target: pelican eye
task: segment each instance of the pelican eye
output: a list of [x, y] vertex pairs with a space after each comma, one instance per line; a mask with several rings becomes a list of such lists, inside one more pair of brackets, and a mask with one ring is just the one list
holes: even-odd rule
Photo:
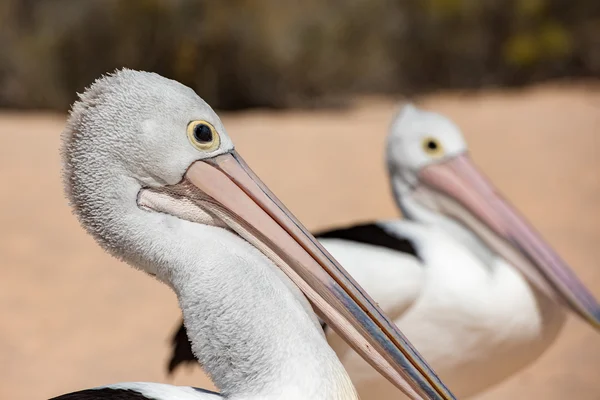
[[443, 155], [444, 154], [444, 150], [441, 144], [436, 138], [431, 137], [427, 137], [423, 140], [422, 144], [424, 151], [429, 155], [433, 157], [439, 157]]
[[198, 150], [207, 151], [211, 151], [217, 148], [220, 143], [220, 138], [213, 125], [205, 121], [199, 121], [193, 121], [188, 124], [187, 134], [190, 141]]

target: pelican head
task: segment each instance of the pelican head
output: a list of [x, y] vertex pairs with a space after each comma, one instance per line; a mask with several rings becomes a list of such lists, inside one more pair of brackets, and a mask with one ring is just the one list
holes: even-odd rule
[[[233, 143], [215, 112], [190, 88], [152, 73], [122, 70], [98, 80], [82, 94], [74, 106], [65, 132], [63, 145], [64, 179], [68, 197], [82, 225], [109, 252], [166, 283], [177, 291], [198, 273], [213, 276], [226, 293], [228, 285], [227, 270], [209, 267], [223, 264], [219, 257], [228, 253], [226, 244], [217, 248], [203, 240], [212, 235], [236, 235], [244, 239], [281, 269], [311, 302], [316, 312], [362, 355], [391, 381], [414, 398], [449, 399], [453, 397], [388, 318], [251, 170], [235, 150]], [[185, 264], [197, 264], [198, 254], [207, 257], [201, 271], [185, 269]], [[200, 227], [206, 228], [202, 236]]]
[[[410, 218], [422, 219], [428, 222], [444, 224], [460, 236], [461, 226], [465, 226], [475, 233], [494, 251], [515, 265], [535, 286], [579, 315], [594, 327], [600, 330], [600, 305], [566, 264], [519, 213], [505, 200], [471, 161], [467, 153], [467, 145], [459, 128], [449, 120], [441, 115], [423, 110], [409, 104], [402, 107], [392, 124], [388, 138], [387, 161], [395, 196], [404, 214]], [[437, 216], [449, 217], [441, 220]]]
[[[154, 259], [152, 237], [144, 232], [148, 226], [144, 221], [151, 206], [145, 203], [147, 198], [172, 202], [176, 213], [190, 211], [192, 202], [171, 200], [159, 195], [161, 188], [171, 188], [180, 182], [194, 161], [205, 160], [232, 153], [233, 144], [216, 113], [189, 88], [154, 74], [124, 69], [98, 80], [80, 96], [80, 100], [74, 104], [63, 137], [63, 175], [67, 196], [83, 227], [107, 250], [168, 284], [170, 270], [157, 270], [159, 264]], [[156, 229], [169, 229], [157, 222]], [[201, 218], [210, 218], [200, 208]]]

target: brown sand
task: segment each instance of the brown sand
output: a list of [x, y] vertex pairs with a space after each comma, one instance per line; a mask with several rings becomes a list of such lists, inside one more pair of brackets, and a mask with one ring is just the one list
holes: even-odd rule
[[[104, 254], [76, 223], [63, 197], [59, 173], [58, 139], [65, 120], [64, 115], [4, 114], [0, 116], [0, 268], [0, 399], [22, 400], [41, 399], [64, 392], [118, 381], [150, 381], [209, 386], [198, 368], [179, 372], [173, 380], [163, 373], [168, 350], [167, 340], [180, 317], [175, 297], [166, 287]], [[477, 163], [571, 264], [584, 282], [600, 298], [600, 91], [578, 87], [543, 87], [524, 91], [468, 96], [446, 95], [424, 99], [424, 105], [447, 114], [463, 128]], [[389, 101], [370, 99], [351, 111], [224, 114], [224, 121], [246, 161], [310, 229], [398, 215], [389, 193], [382, 158], [383, 139], [395, 104]], [[511, 399], [600, 399], [600, 336], [588, 326], [572, 317], [554, 347], [529, 369], [480, 398], [486, 400]]]

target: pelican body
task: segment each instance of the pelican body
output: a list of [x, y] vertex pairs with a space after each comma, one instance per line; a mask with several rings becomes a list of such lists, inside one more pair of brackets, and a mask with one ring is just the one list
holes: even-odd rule
[[[573, 311], [595, 327], [599, 328], [600, 308], [595, 299], [577, 279], [571, 270], [475, 168], [467, 155], [467, 145], [458, 127], [443, 116], [406, 104], [394, 119], [388, 136], [387, 161], [394, 197], [405, 218], [350, 226], [314, 234], [324, 246], [334, 256], [387, 313], [460, 399], [478, 394], [531, 364], [553, 343], [564, 324], [567, 310]], [[348, 371], [362, 398], [397, 399], [392, 387], [386, 382], [330, 329], [326, 328], [327, 338]], [[180, 363], [192, 360], [183, 329], [173, 338], [174, 352], [169, 367], [170, 372]]]
[[200, 389], [152, 383], [124, 383], [94, 388], [59, 396], [54, 400], [134, 399], [181, 400], [226, 398], [240, 400], [358, 399], [356, 392], [338, 357], [329, 346], [314, 311], [368, 361], [412, 399], [455, 399], [383, 312], [250, 169], [236, 151], [219, 118], [210, 107], [189, 88], [155, 74], [126, 70], [98, 79], [74, 104], [63, 138], [64, 183], [73, 210], [85, 229], [111, 254], [167, 284], [176, 293], [194, 353], [221, 392], [217, 394]]

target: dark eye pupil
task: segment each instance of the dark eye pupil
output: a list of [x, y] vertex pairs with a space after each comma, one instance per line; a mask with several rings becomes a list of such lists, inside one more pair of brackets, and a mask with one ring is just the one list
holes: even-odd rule
[[194, 127], [194, 137], [198, 142], [205, 143], [210, 142], [213, 140], [213, 136], [212, 131], [207, 125], [203, 124], [199, 124]]
[[427, 144], [427, 147], [432, 150], [436, 150], [438, 148], [438, 144], [434, 141], [430, 140]]

